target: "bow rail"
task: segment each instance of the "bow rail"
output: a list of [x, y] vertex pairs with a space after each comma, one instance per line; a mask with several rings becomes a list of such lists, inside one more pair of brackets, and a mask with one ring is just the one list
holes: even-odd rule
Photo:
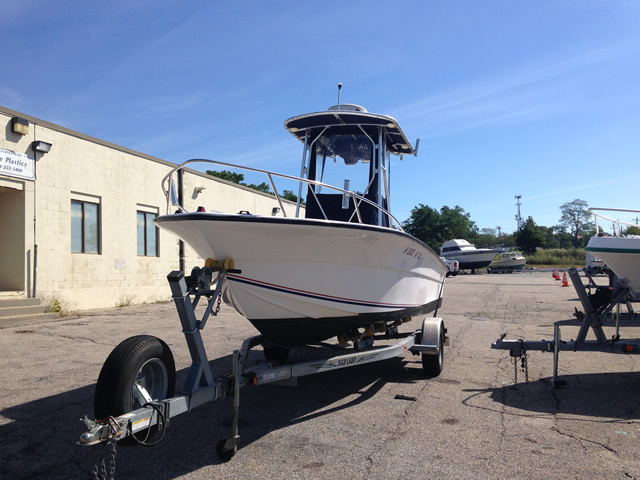
[[638, 227], [638, 224], [627, 222], [622, 221], [608, 217], [595, 211], [599, 211], [615, 212], [632, 213], [640, 213], [640, 210], [623, 209], [607, 208], [589, 208], [588, 211], [594, 215], [594, 219], [596, 228], [596, 234], [599, 235], [600, 233], [600, 229], [598, 219], [601, 219], [612, 223], [614, 232], [614, 236], [621, 236], [621, 226]]
[[[363, 223], [360, 211], [360, 207], [363, 202], [372, 206], [387, 216], [392, 227], [404, 232], [400, 223], [389, 211], [367, 198], [352, 191], [333, 186], [322, 182], [252, 167], [244, 166], [208, 159], [190, 159], [172, 169], [162, 178], [161, 187], [167, 200], [166, 214], [171, 214], [172, 207], [176, 207], [182, 212], [188, 212], [179, 202], [175, 190], [173, 175], [179, 171], [185, 169], [187, 165], [198, 163], [210, 164], [262, 174], [266, 176], [284, 217], [288, 217], [285, 205], [275, 185], [274, 177], [289, 180], [303, 184], [329, 189], [343, 194], [343, 204], [349, 205], [349, 198], [353, 199], [355, 208], [349, 222], [353, 221], [354, 217], [357, 218], [357, 223]], [[329, 220], [316, 194], [316, 188], [308, 189], [313, 195], [321, 210], [325, 220]], [[298, 196], [294, 218], [299, 218], [302, 199], [300, 194]]]

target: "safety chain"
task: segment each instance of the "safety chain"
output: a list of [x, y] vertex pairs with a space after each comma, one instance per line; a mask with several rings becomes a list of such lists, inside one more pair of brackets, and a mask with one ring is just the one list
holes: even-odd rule
[[222, 294], [222, 288], [218, 296], [216, 308], [214, 313], [213, 314], [214, 316], [218, 314], [220, 310], [221, 306]]
[[521, 367], [523, 370], [525, 374], [525, 378], [526, 384], [529, 384], [528, 360], [528, 359], [526, 350], [524, 350], [523, 353], [521, 360]]
[[94, 465], [93, 474], [94, 480], [114, 480], [115, 476], [117, 439], [116, 434], [117, 430], [112, 423], [113, 417], [109, 417], [108, 421], [111, 432], [113, 434], [107, 441], [107, 445], [111, 445], [111, 455], [109, 468], [108, 472], [106, 465], [105, 458], [102, 459], [100, 469], [98, 465]]
[[513, 357], [514, 371], [514, 385], [517, 385], [518, 381], [518, 365], [520, 362], [520, 367], [525, 374], [525, 380], [526, 384], [530, 384], [529, 383], [528, 360], [527, 351], [522, 349], [522, 355], [518, 357]]

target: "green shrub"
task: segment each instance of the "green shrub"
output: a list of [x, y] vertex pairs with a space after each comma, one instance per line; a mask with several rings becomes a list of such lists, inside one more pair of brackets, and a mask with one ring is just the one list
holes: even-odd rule
[[527, 256], [527, 263], [530, 265], [542, 265], [565, 266], [585, 266], [585, 250], [582, 248], [577, 248], [564, 249], [538, 249], [535, 254]]

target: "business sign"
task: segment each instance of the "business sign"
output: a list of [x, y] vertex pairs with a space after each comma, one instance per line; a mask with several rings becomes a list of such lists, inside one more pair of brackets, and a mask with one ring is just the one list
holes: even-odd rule
[[26, 179], [33, 180], [35, 179], [34, 158], [30, 156], [3, 149], [0, 149], [0, 175], [4, 175]]

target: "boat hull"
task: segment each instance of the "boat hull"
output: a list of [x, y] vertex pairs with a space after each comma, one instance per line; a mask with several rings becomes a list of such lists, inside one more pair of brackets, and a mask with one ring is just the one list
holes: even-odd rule
[[502, 263], [496, 264], [492, 263], [489, 265], [489, 269], [494, 270], [500, 271], [501, 270], [523, 270], [526, 265], [526, 263], [516, 262], [515, 262], [507, 264], [508, 263]]
[[452, 260], [459, 261], [459, 270], [473, 270], [486, 267], [492, 262], [498, 252], [496, 249], [486, 248], [477, 249], [467, 241], [463, 239], [455, 239], [444, 242], [440, 250], [440, 256]]
[[637, 298], [640, 294], [640, 236], [622, 237], [603, 237], [592, 237], [589, 242], [585, 250], [599, 258], [615, 273], [618, 278], [627, 280], [629, 286], [634, 292]]
[[487, 267], [492, 261], [497, 251], [493, 250], [487, 252], [480, 250], [475, 251], [463, 252], [458, 252], [455, 254], [440, 254], [445, 257], [445, 258], [458, 261], [461, 270], [476, 269]]
[[440, 305], [446, 268], [432, 250], [413, 237], [397, 230], [376, 226], [319, 220], [206, 213], [163, 215], [156, 219], [156, 224], [182, 238], [204, 259], [211, 258], [218, 260], [233, 258], [236, 267], [241, 273], [230, 272], [223, 287], [223, 298], [267, 337], [278, 343], [289, 345], [312, 343], [367, 325], [432, 312]]
[[492, 261], [489, 265], [490, 270], [502, 271], [521, 270], [526, 266], [526, 258], [520, 255], [512, 254], [502, 254], [498, 260]]

